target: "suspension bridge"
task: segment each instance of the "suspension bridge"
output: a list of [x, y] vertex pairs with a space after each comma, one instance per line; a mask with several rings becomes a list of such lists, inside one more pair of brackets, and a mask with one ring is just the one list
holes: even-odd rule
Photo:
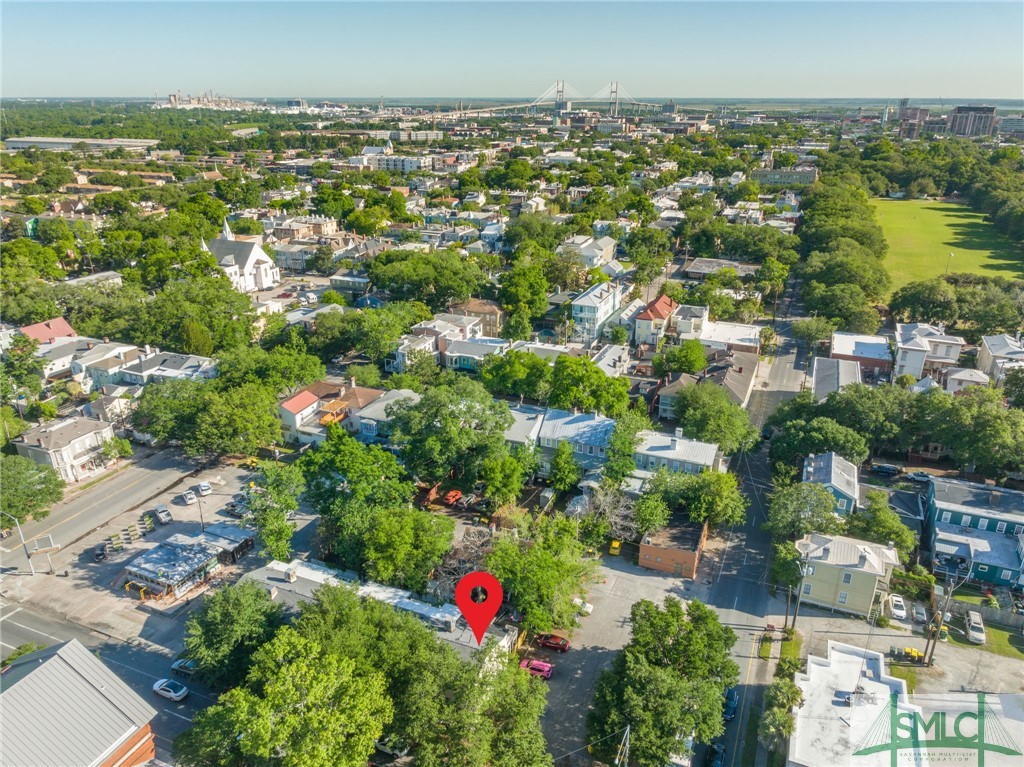
[[455, 108], [445, 111], [436, 111], [432, 116], [437, 120], [456, 119], [471, 116], [503, 116], [522, 111], [529, 113], [551, 108], [556, 115], [564, 112], [571, 111], [574, 105], [601, 106], [606, 108], [609, 116], [616, 117], [631, 113], [636, 114], [647, 109], [658, 109], [663, 105], [639, 101], [632, 96], [616, 81], [612, 81], [592, 96], [585, 96], [563, 80], [558, 80], [551, 84], [540, 96], [529, 102], [490, 105], [474, 109], [472, 103], [465, 108], [460, 104]]

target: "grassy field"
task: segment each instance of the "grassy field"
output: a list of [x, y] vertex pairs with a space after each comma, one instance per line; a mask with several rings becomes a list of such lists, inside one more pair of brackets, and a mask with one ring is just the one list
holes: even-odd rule
[[986, 643], [980, 646], [968, 642], [963, 627], [963, 620], [955, 618], [949, 626], [949, 641], [954, 644], [977, 649], [1003, 656], [1020, 660], [1024, 657], [1024, 638], [1018, 630], [1012, 632], [1002, 628], [985, 624]]
[[889, 247], [886, 262], [895, 290], [909, 282], [941, 275], [945, 272], [948, 259], [950, 272], [967, 272], [1024, 280], [1024, 248], [998, 233], [981, 215], [962, 205], [940, 202], [900, 200], [874, 200], [877, 218], [885, 234]]

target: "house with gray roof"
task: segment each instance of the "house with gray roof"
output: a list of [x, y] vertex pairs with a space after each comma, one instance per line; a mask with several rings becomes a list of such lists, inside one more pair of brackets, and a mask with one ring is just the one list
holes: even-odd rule
[[580, 413], [548, 408], [538, 434], [538, 457], [539, 461], [538, 474], [545, 477], [550, 474], [552, 460], [559, 445], [564, 442], [569, 443], [578, 462], [584, 470], [595, 469], [604, 464], [610, 439], [615, 427], [615, 420], [602, 415], [593, 413]]
[[899, 563], [898, 554], [894, 547], [843, 536], [811, 533], [796, 541], [795, 545], [804, 563], [804, 575], [801, 582], [801, 601], [838, 612], [864, 616], [869, 616], [877, 611], [888, 593], [892, 572]]
[[802, 482], [822, 485], [834, 498], [834, 511], [842, 516], [855, 510], [859, 502], [859, 487], [857, 467], [846, 459], [832, 452], [815, 455], [810, 455], [804, 460]]
[[673, 435], [652, 431], [640, 431], [637, 445], [634, 450], [634, 461], [638, 469], [653, 472], [663, 468], [669, 471], [696, 474], [705, 471], [724, 471], [725, 467], [717, 444], [703, 442], [684, 437], [681, 429], [677, 429]]
[[225, 221], [221, 235], [207, 243], [203, 239], [201, 249], [214, 255], [218, 264], [238, 292], [247, 293], [271, 289], [281, 281], [280, 270], [272, 258], [263, 251], [261, 243], [256, 240], [236, 240]]
[[823, 402], [832, 392], [839, 391], [847, 386], [862, 383], [861, 366], [856, 362], [851, 360], [827, 358], [818, 356], [814, 358], [812, 370], [812, 390], [815, 402]]
[[162, 352], [158, 349], [153, 353], [120, 370], [117, 383], [129, 385], [143, 385], [149, 383], [160, 383], [172, 380], [196, 380], [215, 377], [216, 373], [216, 360], [204, 356]]
[[45, 423], [29, 429], [11, 441], [18, 453], [40, 465], [52, 467], [65, 482], [77, 482], [102, 473], [108, 463], [102, 451], [103, 444], [114, 437], [113, 425], [106, 421], [78, 416]]
[[74, 639], [21, 656], [0, 672], [0, 744], [0, 764], [15, 766], [133, 767], [144, 764], [155, 757], [155, 746], [150, 724], [157, 712], [80, 642]]
[[1004, 334], [983, 337], [978, 353], [977, 365], [979, 369], [986, 373], [997, 383], [1001, 382], [1006, 370], [1018, 367], [1024, 367], [1024, 345], [1020, 332], [1015, 336]]

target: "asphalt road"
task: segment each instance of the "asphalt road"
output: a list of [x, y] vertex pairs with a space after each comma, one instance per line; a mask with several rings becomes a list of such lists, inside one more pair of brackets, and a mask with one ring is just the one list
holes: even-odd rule
[[190, 680], [184, 680], [190, 689], [190, 695], [178, 704], [158, 696], [152, 690], [153, 684], [160, 679], [171, 676], [170, 666], [174, 659], [160, 648], [145, 642], [123, 643], [76, 625], [38, 612], [29, 607], [0, 599], [0, 649], [4, 658], [17, 646], [30, 642], [46, 645], [76, 639], [95, 653], [122, 680], [159, 712], [152, 723], [159, 758], [169, 760], [172, 739], [188, 728], [194, 715], [215, 701], [209, 690]]
[[[142, 506], [169, 486], [179, 483], [185, 488], [190, 482], [190, 475], [198, 469], [197, 465], [176, 451], [164, 450], [149, 456], [103, 480], [95, 487], [75, 495], [71, 499], [53, 507], [49, 516], [41, 521], [30, 521], [22, 525], [22, 533], [32, 549], [32, 539], [39, 539], [49, 535], [55, 545], [66, 547], [92, 532], [123, 512]], [[28, 564], [15, 529], [12, 535], [5, 539], [0, 550], [3, 571], [28, 571]], [[46, 568], [45, 557], [38, 555], [32, 558], [37, 570]]]

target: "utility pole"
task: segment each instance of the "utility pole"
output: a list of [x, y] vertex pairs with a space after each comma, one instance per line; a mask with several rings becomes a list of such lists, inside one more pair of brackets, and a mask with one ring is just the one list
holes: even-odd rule
[[17, 528], [20, 540], [27, 560], [29, 565], [31, 575], [36, 575], [32, 561], [31, 555], [28, 549], [19, 520], [12, 515], [6, 512], [0, 512], [0, 515], [5, 516], [13, 520]]
[[965, 583], [969, 578], [974, 564], [969, 560], [967, 564], [966, 572], [957, 583], [955, 575], [947, 578], [945, 599], [941, 611], [933, 619], [934, 627], [931, 631], [926, 644], [924, 656], [924, 664], [928, 666], [932, 665], [934, 652], [937, 644], [939, 635], [943, 626], [954, 591]]
[[807, 574], [809, 553], [804, 553], [800, 567], [801, 578], [800, 576], [799, 589], [797, 595], [797, 599], [793, 614], [792, 625], [794, 632], [796, 628], [796, 622], [802, 600], [804, 580]]

